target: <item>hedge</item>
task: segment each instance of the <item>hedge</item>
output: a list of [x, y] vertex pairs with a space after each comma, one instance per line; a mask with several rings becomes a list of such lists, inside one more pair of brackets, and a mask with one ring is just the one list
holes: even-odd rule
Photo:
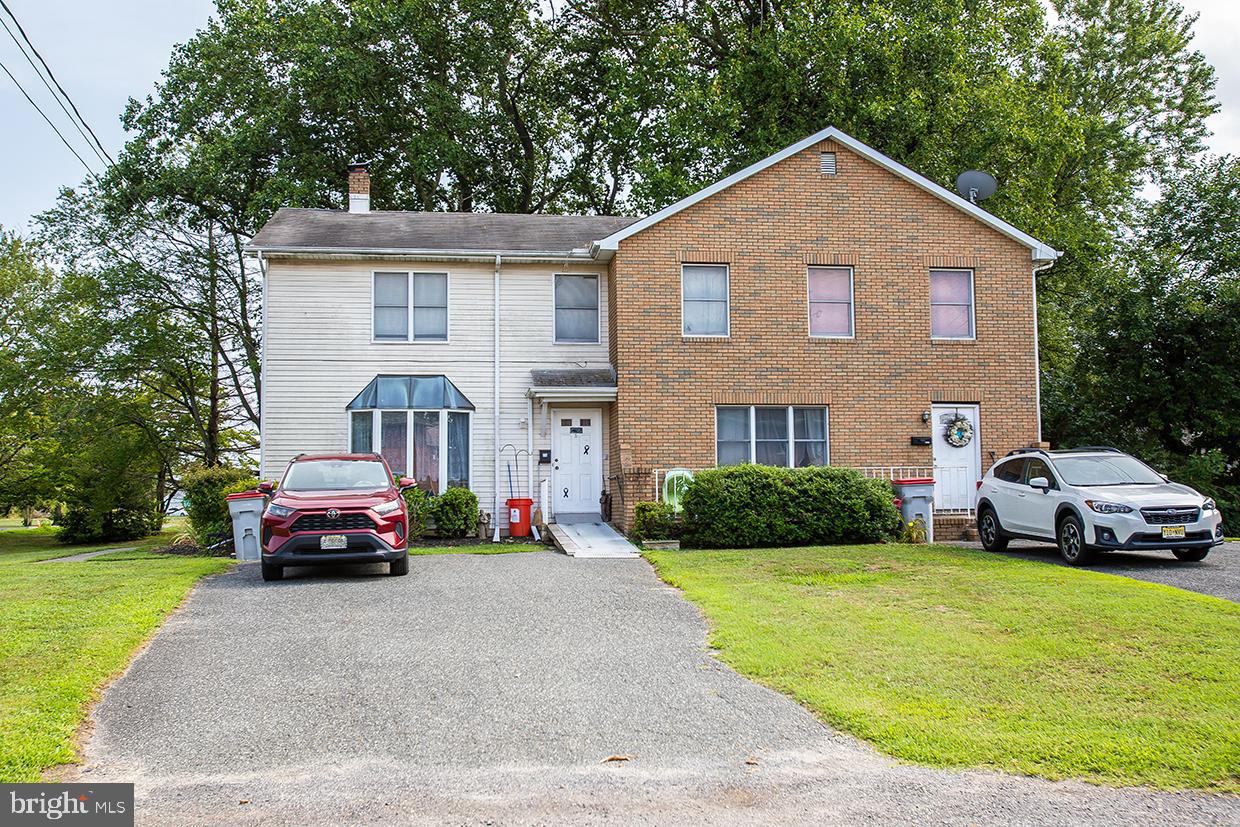
[[780, 468], [747, 464], [703, 471], [696, 476], [683, 498], [683, 542], [688, 546], [706, 548], [745, 548], [876, 542], [890, 539], [901, 527], [901, 517], [893, 502], [894, 492], [887, 481], [867, 478], [854, 470], [840, 467]]
[[633, 540], [640, 543], [646, 540], [668, 540], [677, 539], [680, 527], [675, 517], [673, 506], [666, 502], [637, 502], [634, 507], [634, 522], [630, 535]]
[[226, 494], [255, 489], [259, 481], [242, 468], [219, 467], [191, 469], [184, 474], [180, 481], [187, 515], [193, 532], [199, 544], [203, 546], [231, 538], [232, 525], [226, 498]]

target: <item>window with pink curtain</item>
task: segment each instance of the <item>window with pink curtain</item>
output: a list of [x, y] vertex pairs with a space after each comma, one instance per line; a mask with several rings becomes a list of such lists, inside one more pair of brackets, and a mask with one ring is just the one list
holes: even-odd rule
[[930, 270], [930, 295], [932, 338], [945, 338], [970, 339], [974, 337], [973, 311], [973, 272], [968, 270]]
[[810, 336], [837, 337], [849, 337], [853, 335], [853, 319], [852, 272], [850, 268], [809, 267], [809, 296]]

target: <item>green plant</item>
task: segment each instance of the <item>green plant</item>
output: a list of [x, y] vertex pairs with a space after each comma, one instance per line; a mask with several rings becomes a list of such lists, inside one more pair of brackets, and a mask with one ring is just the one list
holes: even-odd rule
[[631, 535], [632, 539], [639, 543], [648, 540], [666, 540], [675, 539], [679, 533], [679, 525], [676, 520], [673, 506], [666, 502], [637, 502], [634, 507], [634, 520]]
[[408, 513], [408, 539], [412, 540], [419, 539], [425, 534], [429, 520], [433, 514], [433, 497], [421, 488], [413, 487], [403, 492], [403, 497], [407, 505]]
[[433, 516], [439, 534], [443, 536], [462, 537], [476, 529], [479, 513], [477, 496], [467, 488], [455, 487], [448, 489], [433, 500]]
[[231, 520], [226, 498], [227, 494], [255, 489], [259, 481], [242, 468], [220, 467], [190, 469], [181, 477], [181, 488], [184, 495], [186, 512], [193, 532], [200, 545], [206, 546], [231, 536]]
[[925, 523], [919, 518], [902, 524], [897, 542], [908, 544], [922, 544], [927, 542], [927, 531]]
[[700, 547], [737, 548], [873, 542], [891, 539], [900, 528], [900, 516], [893, 503], [893, 492], [889, 482], [865, 477], [855, 470], [831, 466], [789, 469], [746, 464], [699, 472], [683, 497], [684, 538], [689, 545]]

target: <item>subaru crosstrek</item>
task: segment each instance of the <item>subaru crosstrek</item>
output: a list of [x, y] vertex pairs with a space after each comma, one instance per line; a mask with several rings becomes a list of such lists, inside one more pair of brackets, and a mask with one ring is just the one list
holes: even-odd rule
[[271, 496], [261, 519], [262, 572], [263, 580], [281, 580], [284, 567], [377, 562], [388, 562], [390, 574], [399, 576], [408, 574], [408, 514], [402, 492], [416, 483], [405, 477], [395, 483], [386, 462], [377, 454], [334, 454], [326, 455], [299, 455], [290, 462], [278, 486], [264, 482], [258, 488]]
[[1088, 562], [1097, 551], [1126, 550], [1170, 550], [1181, 561], [1200, 561], [1224, 539], [1222, 519], [1214, 500], [1184, 485], [1173, 483], [1141, 461], [1114, 448], [1089, 448], [1066, 451], [1017, 449], [995, 464], [980, 482], [976, 500], [977, 527], [984, 549], [1003, 552], [1011, 538], [1055, 541], [1064, 560], [1073, 566]]

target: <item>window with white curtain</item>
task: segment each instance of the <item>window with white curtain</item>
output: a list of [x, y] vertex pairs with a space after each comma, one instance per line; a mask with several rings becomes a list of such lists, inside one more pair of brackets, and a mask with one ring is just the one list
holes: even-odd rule
[[816, 337], [852, 337], [854, 328], [853, 315], [853, 274], [850, 267], [808, 267], [808, 288], [810, 335]]
[[933, 338], [958, 339], [970, 339], [975, 338], [973, 274], [972, 270], [930, 270], [931, 333]]
[[595, 275], [556, 274], [554, 278], [554, 334], [556, 343], [599, 343], [599, 333], [599, 278]]
[[827, 407], [777, 406], [718, 406], [716, 410], [716, 428], [717, 466], [726, 466], [748, 462], [781, 467], [802, 467], [829, 465], [829, 420]]
[[376, 446], [395, 476], [412, 476], [421, 488], [432, 493], [440, 493], [450, 487], [468, 487], [470, 483], [470, 413], [466, 411], [435, 410], [376, 409], [350, 412], [350, 447], [353, 452], [366, 453], [374, 451]]
[[729, 336], [729, 273], [727, 265], [683, 264], [682, 269], [682, 331], [684, 336]]
[[374, 339], [378, 341], [446, 341], [448, 337], [448, 275], [442, 273], [375, 272], [373, 287], [373, 321]]

